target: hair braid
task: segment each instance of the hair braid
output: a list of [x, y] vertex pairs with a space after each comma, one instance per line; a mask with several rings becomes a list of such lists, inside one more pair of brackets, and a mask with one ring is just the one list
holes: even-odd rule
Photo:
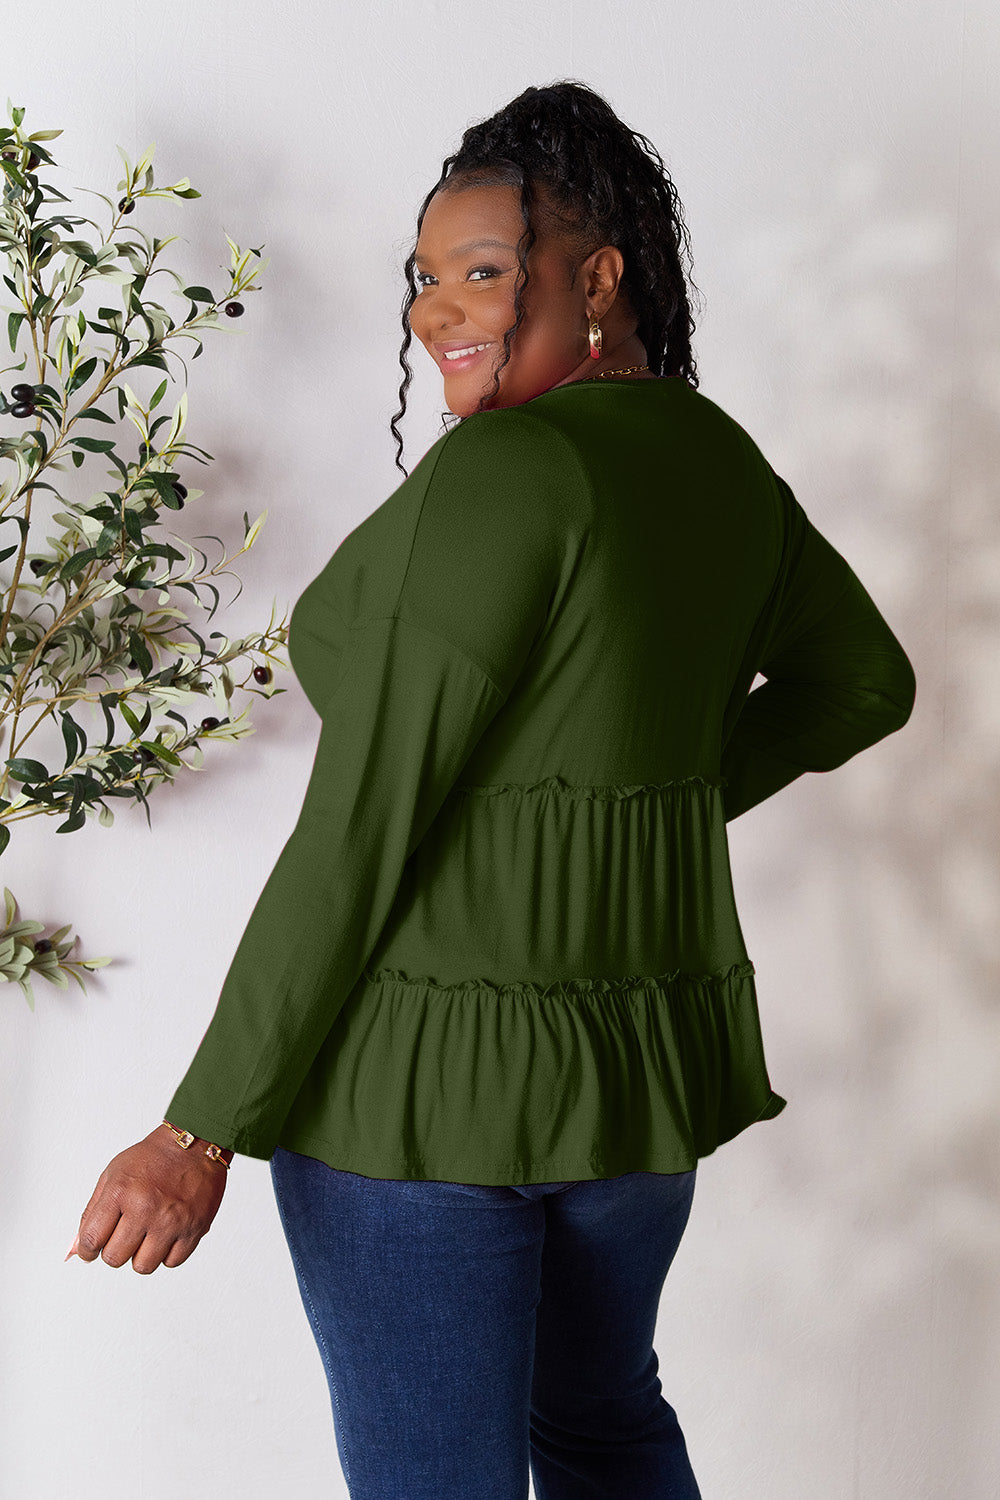
[[[537, 237], [535, 223], [563, 237], [575, 265], [604, 244], [616, 245], [624, 258], [620, 285], [637, 317], [637, 336], [645, 346], [651, 371], [657, 375], [681, 375], [697, 388], [699, 380], [690, 340], [695, 328], [687, 292], [692, 262], [690, 240], [677, 192], [656, 149], [645, 136], [625, 125], [601, 96], [579, 81], [563, 80], [543, 88], [530, 87], [488, 119], [466, 129], [458, 151], [444, 160], [440, 177], [427, 194], [418, 212], [415, 246], [427, 207], [437, 191], [451, 187], [513, 186], [519, 188], [523, 231], [518, 244], [519, 271], [514, 300], [515, 321], [504, 334], [504, 359], [495, 372], [493, 389], [484, 394], [477, 409], [499, 392], [499, 371], [509, 362], [511, 342], [523, 319], [523, 290], [528, 280], [527, 257]], [[406, 411], [406, 393], [413, 375], [405, 356], [412, 338], [408, 315], [416, 296], [414, 248], [405, 263], [407, 290], [402, 307], [403, 340], [399, 357], [405, 375], [398, 390], [401, 406], [389, 423], [397, 444], [396, 464], [407, 474], [400, 460], [404, 445], [397, 424]]]

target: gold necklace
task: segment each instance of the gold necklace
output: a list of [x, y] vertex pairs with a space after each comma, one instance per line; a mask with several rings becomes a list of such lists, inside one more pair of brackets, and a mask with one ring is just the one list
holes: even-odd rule
[[603, 371], [591, 377], [582, 377], [577, 383], [582, 383], [585, 381], [604, 378], [611, 375], [635, 373], [641, 371], [650, 369], [648, 365], [645, 364], [640, 366], [622, 368]]

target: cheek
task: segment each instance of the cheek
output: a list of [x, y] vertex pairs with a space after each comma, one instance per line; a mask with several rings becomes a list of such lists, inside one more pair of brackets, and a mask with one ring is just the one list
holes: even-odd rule
[[511, 288], [503, 286], [483, 288], [478, 296], [464, 299], [464, 311], [469, 322], [478, 325], [494, 334], [501, 334], [514, 323], [514, 294]]
[[529, 285], [523, 300], [524, 312], [521, 328], [525, 336], [525, 342], [538, 342], [550, 346], [572, 341], [574, 326], [574, 307], [567, 299], [561, 287], [536, 282]]

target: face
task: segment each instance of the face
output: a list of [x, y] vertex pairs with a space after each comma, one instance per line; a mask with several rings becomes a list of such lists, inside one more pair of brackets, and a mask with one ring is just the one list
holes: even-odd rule
[[[506, 186], [439, 190], [427, 205], [416, 250], [414, 273], [418, 290], [409, 315], [410, 327], [441, 370], [448, 410], [463, 417], [477, 410], [483, 394], [492, 390], [494, 371], [504, 358], [503, 335], [514, 322], [515, 285], [518, 273], [517, 241], [523, 231], [519, 189]], [[584, 261], [572, 287], [570, 258], [563, 243], [536, 227], [537, 238], [527, 258], [529, 279], [522, 298], [524, 313], [521, 325], [511, 341], [510, 359], [501, 372], [499, 394], [487, 401], [487, 407], [516, 405], [555, 385], [596, 372], [607, 365], [622, 330], [623, 300], [614, 296], [623, 263], [619, 250], [607, 246]], [[596, 361], [589, 356], [588, 309], [592, 308], [602, 325], [602, 360]], [[444, 356], [444, 349], [485, 345], [484, 349], [452, 362]]]

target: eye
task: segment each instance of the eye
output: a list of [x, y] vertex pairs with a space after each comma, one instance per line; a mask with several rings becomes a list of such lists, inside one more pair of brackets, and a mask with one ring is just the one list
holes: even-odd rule
[[[481, 272], [486, 276], [495, 276], [500, 274], [499, 268], [489, 265], [472, 268], [469, 273], [469, 277]], [[435, 279], [428, 273], [415, 272], [415, 279], [419, 287], [423, 288], [428, 278], [432, 280]]]

